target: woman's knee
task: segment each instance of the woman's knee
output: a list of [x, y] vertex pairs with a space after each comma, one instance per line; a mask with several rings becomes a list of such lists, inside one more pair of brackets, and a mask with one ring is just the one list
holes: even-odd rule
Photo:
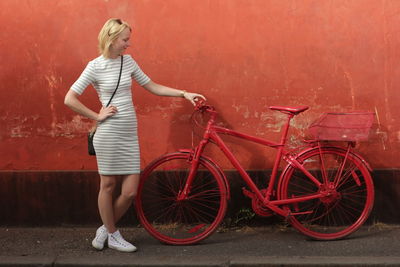
[[116, 180], [117, 179], [108, 177], [106, 178], [102, 177], [100, 185], [100, 191], [106, 193], [113, 193], [116, 185]]
[[122, 185], [121, 196], [122, 196], [126, 199], [132, 200], [136, 197], [138, 188], [139, 179], [139, 175], [129, 175], [125, 177], [124, 176]]
[[121, 192], [121, 196], [125, 199], [131, 201], [135, 198], [137, 194], [136, 190], [125, 190]]

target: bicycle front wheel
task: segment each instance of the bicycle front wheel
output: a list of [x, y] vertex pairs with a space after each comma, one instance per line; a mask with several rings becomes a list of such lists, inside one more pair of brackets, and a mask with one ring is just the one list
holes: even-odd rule
[[346, 154], [347, 150], [337, 147], [323, 147], [321, 148], [315, 148], [299, 156], [297, 159], [307, 171], [311, 173], [321, 184], [320, 188], [313, 182], [299, 169], [292, 166], [288, 167], [283, 175], [282, 182], [280, 189], [280, 199], [286, 199], [303, 197], [312, 195], [318, 193], [325, 193], [323, 197], [308, 200], [291, 204], [286, 207], [292, 214], [289, 218], [290, 223], [298, 230], [306, 235], [319, 240], [328, 240], [339, 239], [349, 235], [358, 229], [367, 219], [373, 206], [374, 198], [374, 192], [373, 183], [370, 173], [368, 169], [358, 156], [350, 152]]
[[163, 156], [152, 163], [145, 169], [141, 177], [136, 204], [137, 212], [140, 220], [144, 228], [154, 237], [164, 243], [175, 245], [184, 245], [196, 243], [208, 237], [218, 226], [223, 219], [225, 215], [227, 205], [226, 188], [225, 182], [218, 169], [210, 162], [202, 158], [200, 160], [198, 169], [192, 182], [188, 196], [182, 200], [178, 200], [178, 196], [183, 190], [185, 186], [191, 165], [188, 153], [177, 152]]

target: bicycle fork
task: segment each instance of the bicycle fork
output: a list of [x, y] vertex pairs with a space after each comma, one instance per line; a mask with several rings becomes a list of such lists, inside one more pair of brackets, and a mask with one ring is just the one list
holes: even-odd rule
[[177, 197], [177, 201], [182, 201], [188, 198], [193, 180], [197, 172], [199, 164], [200, 159], [200, 155], [201, 155], [207, 142], [206, 140], [202, 140], [199, 145], [193, 150], [194, 149], [191, 150], [189, 155], [188, 162], [190, 163], [190, 167], [187, 179], [184, 188], [178, 193]]
[[188, 198], [193, 180], [197, 172], [200, 160], [200, 157], [205, 147], [209, 141], [210, 137], [210, 129], [214, 123], [216, 117], [216, 113], [212, 113], [210, 119], [207, 124], [206, 130], [204, 133], [203, 137], [198, 146], [193, 149], [190, 153], [189, 159], [188, 160], [191, 166], [189, 172], [185, 185], [182, 191], [178, 193], [177, 200], [178, 201], [182, 201]]

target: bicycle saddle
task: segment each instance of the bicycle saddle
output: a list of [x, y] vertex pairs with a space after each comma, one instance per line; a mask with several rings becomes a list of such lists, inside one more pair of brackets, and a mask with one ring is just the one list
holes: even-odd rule
[[307, 106], [292, 107], [282, 106], [270, 106], [269, 108], [272, 110], [276, 110], [280, 111], [284, 113], [289, 113], [295, 115], [296, 115], [309, 109], [309, 107]]

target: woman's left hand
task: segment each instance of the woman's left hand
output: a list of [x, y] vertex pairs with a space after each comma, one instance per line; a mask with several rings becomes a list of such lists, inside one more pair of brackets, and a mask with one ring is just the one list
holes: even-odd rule
[[197, 98], [202, 98], [205, 102], [206, 100], [206, 99], [203, 95], [195, 93], [185, 92], [184, 91], [183, 96], [184, 98], [188, 100], [194, 105], [196, 105]]

